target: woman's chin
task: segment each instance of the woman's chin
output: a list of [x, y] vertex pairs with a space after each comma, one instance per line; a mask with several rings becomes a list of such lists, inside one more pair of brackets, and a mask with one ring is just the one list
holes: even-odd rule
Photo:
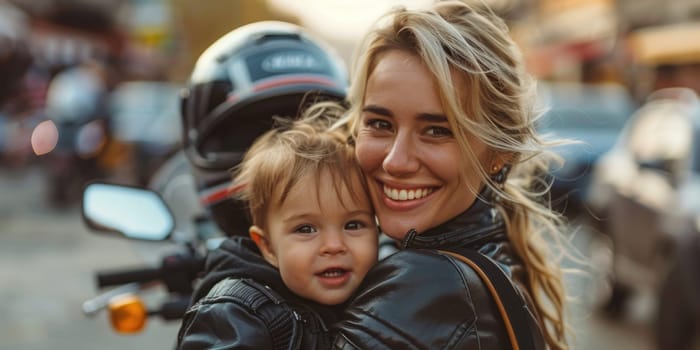
[[406, 235], [405, 233], [397, 235], [385, 232], [384, 232], [387, 236], [397, 241], [402, 241], [403, 239]]
[[417, 228], [414, 226], [408, 226], [404, 223], [400, 223], [383, 225], [380, 222], [380, 225], [382, 232], [393, 239], [400, 241], [405, 238], [409, 230]]

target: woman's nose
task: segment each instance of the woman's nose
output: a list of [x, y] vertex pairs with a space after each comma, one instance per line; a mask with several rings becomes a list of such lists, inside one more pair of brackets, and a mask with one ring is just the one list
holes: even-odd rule
[[348, 249], [345, 243], [344, 236], [342, 230], [331, 230], [329, 231], [323, 232], [321, 237], [322, 241], [321, 251], [322, 255], [333, 254], [338, 254], [343, 253]]
[[416, 155], [416, 149], [413, 141], [409, 135], [397, 135], [394, 139], [392, 144], [382, 163], [383, 169], [389, 174], [393, 176], [400, 177], [414, 173], [419, 169], [420, 164]]

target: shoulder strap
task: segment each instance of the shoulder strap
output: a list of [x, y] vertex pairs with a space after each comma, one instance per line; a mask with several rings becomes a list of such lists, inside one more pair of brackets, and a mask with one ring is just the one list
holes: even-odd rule
[[465, 263], [473, 269], [479, 276], [486, 286], [493, 298], [503, 319], [508, 336], [514, 350], [534, 350], [536, 342], [529, 326], [530, 322], [529, 313], [526, 308], [525, 303], [518, 293], [510, 280], [503, 271], [498, 267], [494, 261], [476, 251], [470, 250], [463, 250], [459, 254], [451, 251], [439, 250], [440, 252], [451, 256]]
[[297, 328], [299, 317], [279, 294], [266, 286], [251, 279], [241, 279], [227, 278], [217, 283], [210, 291], [207, 297], [234, 297], [255, 311], [258, 316], [263, 320], [270, 333], [275, 349], [287, 349], [292, 348], [297, 339], [301, 336]]

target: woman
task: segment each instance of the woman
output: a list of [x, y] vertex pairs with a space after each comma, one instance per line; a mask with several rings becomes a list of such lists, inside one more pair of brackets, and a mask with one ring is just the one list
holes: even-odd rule
[[336, 348], [388, 349], [503, 349], [511, 346], [505, 327], [492, 297], [474, 271], [453, 257], [436, 250], [475, 250], [495, 261], [516, 285], [529, 310], [527, 325], [517, 324], [513, 327], [528, 327], [537, 348], [567, 349], [563, 316], [564, 293], [559, 269], [549, 254], [543, 235], [557, 236], [560, 218], [538, 200], [543, 194], [533, 192], [534, 173], [546, 170], [545, 153], [547, 144], [538, 138], [534, 128], [532, 82], [524, 71], [519, 51], [509, 36], [505, 24], [490, 11], [457, 2], [437, 2], [430, 10], [397, 9], [389, 13], [384, 24], [369, 33], [357, 59], [349, 96], [351, 109], [337, 127], [348, 127], [356, 147], [356, 156], [368, 180], [373, 205], [382, 231], [399, 242], [403, 249], [381, 261], [372, 269], [337, 327]]

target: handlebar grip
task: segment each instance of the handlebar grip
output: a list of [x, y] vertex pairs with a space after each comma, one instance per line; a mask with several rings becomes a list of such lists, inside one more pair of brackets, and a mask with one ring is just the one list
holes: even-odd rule
[[182, 318], [187, 310], [190, 304], [190, 300], [189, 296], [181, 296], [181, 297], [170, 300], [162, 304], [159, 313], [162, 319], [167, 320], [177, 320]]
[[138, 283], [143, 283], [153, 281], [162, 278], [162, 272], [161, 268], [139, 268], [128, 270], [105, 271], [97, 272], [96, 276], [98, 288], [102, 288], [111, 286], [120, 285], [137, 282]]

